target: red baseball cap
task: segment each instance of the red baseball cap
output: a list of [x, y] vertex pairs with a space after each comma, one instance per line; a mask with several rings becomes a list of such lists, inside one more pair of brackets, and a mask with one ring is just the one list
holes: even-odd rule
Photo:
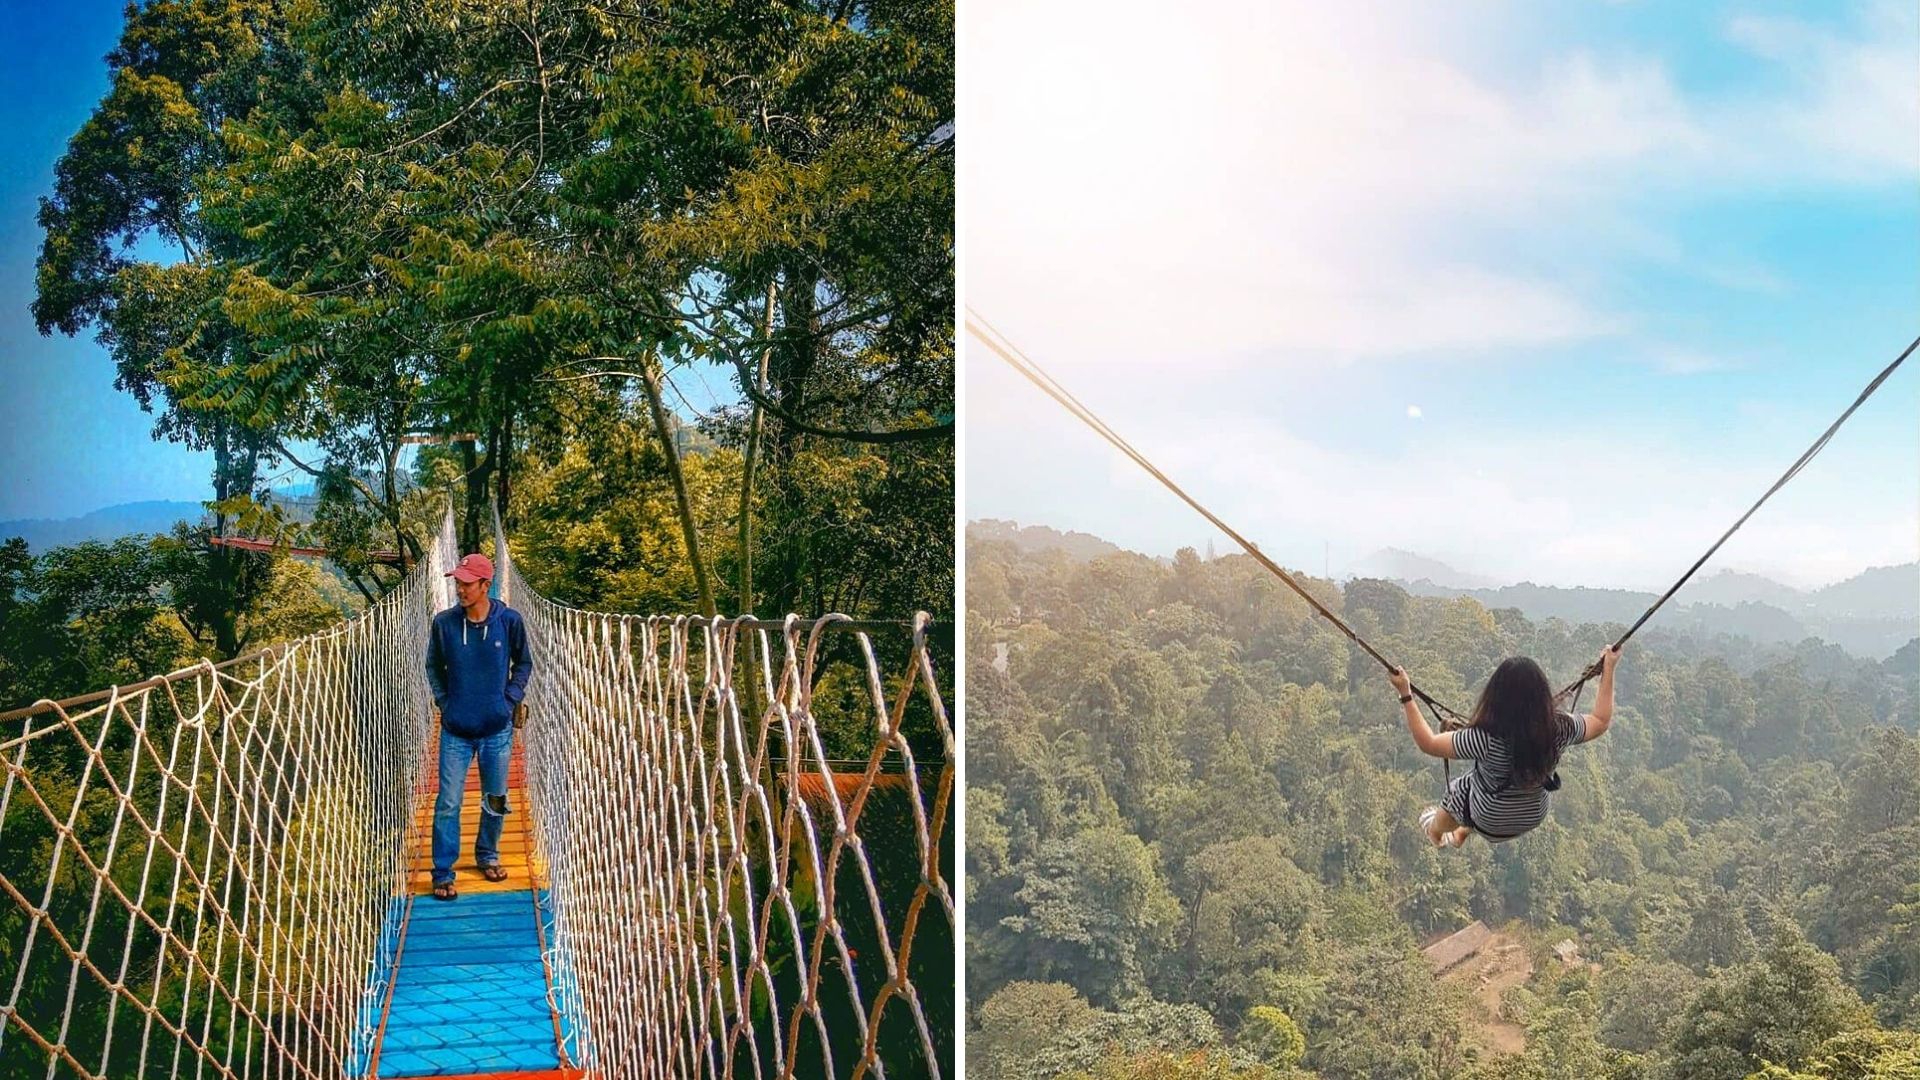
[[445, 576], [453, 577], [460, 581], [471, 582], [494, 579], [494, 567], [490, 560], [483, 555], [475, 553], [464, 556], [454, 570], [448, 572]]

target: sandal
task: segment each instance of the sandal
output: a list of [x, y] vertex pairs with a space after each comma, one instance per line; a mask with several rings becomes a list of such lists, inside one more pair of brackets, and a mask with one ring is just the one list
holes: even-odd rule
[[445, 882], [435, 883], [432, 889], [432, 895], [436, 900], [451, 901], [457, 899], [457, 892], [454, 882], [450, 880]]
[[486, 880], [494, 883], [505, 881], [509, 875], [508, 871], [500, 864], [496, 863], [481, 867], [481, 871]]

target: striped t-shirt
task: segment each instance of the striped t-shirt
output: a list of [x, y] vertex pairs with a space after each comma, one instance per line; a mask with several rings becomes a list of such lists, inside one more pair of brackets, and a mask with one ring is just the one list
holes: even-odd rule
[[[1524, 789], [1513, 786], [1511, 752], [1505, 741], [1475, 727], [1466, 727], [1453, 732], [1454, 757], [1475, 762], [1464, 792], [1469, 803], [1465, 808], [1475, 829], [1489, 837], [1512, 838], [1530, 830], [1543, 822], [1547, 809], [1547, 792], [1538, 785]], [[1555, 718], [1559, 736], [1558, 743], [1560, 750], [1586, 740], [1585, 716], [1560, 711]]]

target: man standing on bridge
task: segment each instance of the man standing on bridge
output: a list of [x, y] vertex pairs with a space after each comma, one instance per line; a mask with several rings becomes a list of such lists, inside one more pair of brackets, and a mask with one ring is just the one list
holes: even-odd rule
[[438, 785], [432, 840], [434, 897], [443, 901], [456, 899], [453, 865], [460, 848], [460, 822], [465, 783], [475, 756], [479, 759], [482, 808], [474, 852], [476, 864], [488, 881], [498, 882], [508, 877], [499, 857], [499, 839], [503, 831], [514, 715], [524, 697], [533, 665], [522, 616], [488, 593], [494, 570], [491, 560], [477, 553], [466, 555], [452, 572], [459, 604], [434, 616], [425, 664], [440, 727]]

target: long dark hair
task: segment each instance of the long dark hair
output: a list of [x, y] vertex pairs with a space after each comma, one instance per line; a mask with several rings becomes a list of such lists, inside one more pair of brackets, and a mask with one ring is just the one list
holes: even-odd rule
[[1512, 763], [1512, 788], [1542, 787], [1559, 760], [1558, 724], [1551, 685], [1542, 668], [1528, 657], [1512, 657], [1502, 662], [1490, 678], [1472, 712], [1469, 724], [1499, 739], [1508, 747]]

